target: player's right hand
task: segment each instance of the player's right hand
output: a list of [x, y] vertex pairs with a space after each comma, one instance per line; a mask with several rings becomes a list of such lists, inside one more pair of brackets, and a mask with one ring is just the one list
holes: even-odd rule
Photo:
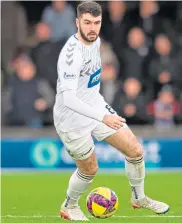
[[103, 123], [104, 123], [108, 126], [116, 130], [120, 129], [124, 124], [125, 122], [126, 124], [126, 120], [123, 118], [117, 115], [105, 115], [103, 119]]

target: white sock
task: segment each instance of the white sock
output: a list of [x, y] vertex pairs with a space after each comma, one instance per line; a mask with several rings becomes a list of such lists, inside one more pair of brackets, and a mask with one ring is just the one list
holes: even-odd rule
[[129, 180], [130, 185], [132, 190], [132, 198], [135, 200], [139, 200], [145, 197], [144, 188], [145, 169], [145, 165], [144, 162], [143, 157], [138, 158], [134, 159], [133, 159], [126, 157], [125, 160], [125, 168], [127, 176]]
[[69, 181], [69, 185], [67, 191], [67, 197], [63, 205], [66, 207], [70, 207], [77, 206], [81, 195], [85, 192], [86, 192], [88, 188], [91, 184], [93, 180], [94, 176], [92, 175], [86, 175], [80, 172], [78, 168], [72, 175]]

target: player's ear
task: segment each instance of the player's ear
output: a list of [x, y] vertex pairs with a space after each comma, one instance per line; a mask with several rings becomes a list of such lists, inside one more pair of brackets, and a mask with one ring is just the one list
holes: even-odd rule
[[79, 20], [80, 19], [76, 18], [76, 25], [78, 29], [79, 27]]

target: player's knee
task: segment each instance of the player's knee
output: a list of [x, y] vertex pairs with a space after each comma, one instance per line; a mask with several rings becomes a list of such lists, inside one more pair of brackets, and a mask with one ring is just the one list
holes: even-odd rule
[[133, 147], [130, 151], [129, 157], [132, 158], [142, 157], [143, 155], [143, 150], [142, 145], [138, 142], [136, 142], [133, 146]]
[[135, 158], [136, 157], [142, 157], [143, 155], [143, 149], [140, 143], [139, 142], [136, 148]]
[[87, 171], [89, 172], [88, 175], [96, 175], [96, 174], [98, 170], [98, 165], [96, 165], [94, 166]]
[[98, 170], [98, 165], [91, 165], [89, 166], [90, 165], [86, 166], [83, 168], [79, 168], [82, 173], [88, 175], [92, 175], [92, 176], [96, 175], [96, 174]]

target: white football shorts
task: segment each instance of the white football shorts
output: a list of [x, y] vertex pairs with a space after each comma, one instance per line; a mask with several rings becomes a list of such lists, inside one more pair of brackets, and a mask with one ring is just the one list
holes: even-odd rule
[[[101, 122], [98, 122], [98, 124], [91, 132], [89, 129], [88, 133], [82, 134], [81, 135], [81, 131], [75, 131], [77, 130], [70, 132], [62, 132], [57, 129], [57, 132], [66, 149], [69, 154], [73, 159], [74, 160], [82, 160], [86, 159], [91, 155], [94, 150], [94, 144], [93, 137], [97, 139], [97, 141], [101, 141], [105, 139], [107, 137], [117, 132], [117, 131], [113, 129]], [[124, 124], [123, 128], [127, 127], [127, 124]]]

